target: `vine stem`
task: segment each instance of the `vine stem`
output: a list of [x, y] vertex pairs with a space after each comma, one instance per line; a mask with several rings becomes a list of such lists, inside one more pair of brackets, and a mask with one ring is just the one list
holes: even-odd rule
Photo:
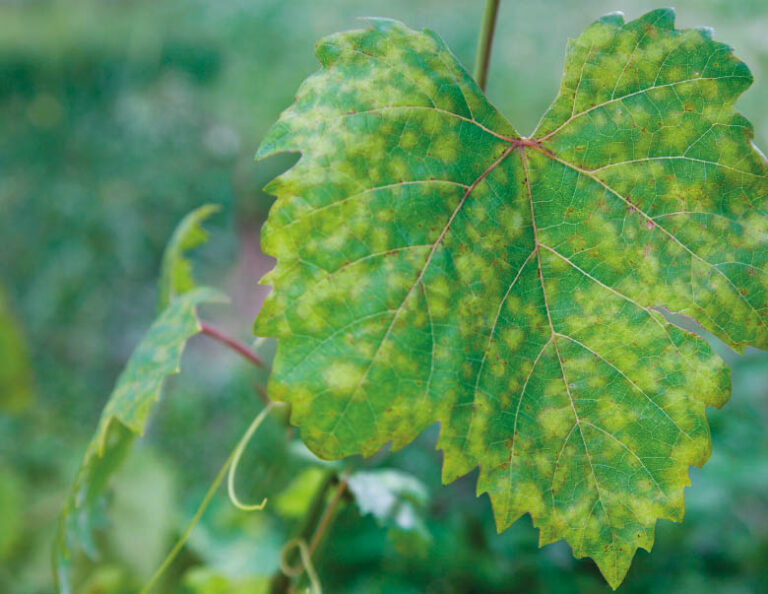
[[336, 510], [347, 489], [347, 480], [349, 473], [346, 471], [339, 481], [331, 500], [325, 509], [322, 516], [319, 521], [310, 541], [308, 548], [309, 555], [311, 556], [317, 548], [331, 523], [335, 515]]
[[[307, 511], [302, 527], [297, 537], [286, 543], [292, 546], [302, 542], [306, 548], [307, 557], [311, 562], [311, 557], [321, 543], [322, 539], [328, 532], [335, 518], [338, 506], [348, 492], [347, 480], [350, 472], [346, 471], [340, 476], [332, 470], [327, 474], [315, 493]], [[310, 571], [313, 567], [304, 567], [286, 572], [282, 568], [274, 575], [269, 590], [271, 594], [286, 594], [291, 591], [291, 579], [306, 570], [311, 580]], [[293, 568], [291, 555], [285, 555], [286, 566]], [[333, 488], [333, 493], [327, 503], [328, 497]]]
[[480, 89], [484, 91], [486, 87], [489, 64], [495, 28], [500, 0], [486, 0], [480, 34], [479, 36], [474, 71], [474, 77]]
[[219, 329], [204, 321], [200, 320], [201, 333], [221, 343], [236, 352], [256, 366], [264, 368], [265, 364], [250, 348], [243, 343], [231, 337]]

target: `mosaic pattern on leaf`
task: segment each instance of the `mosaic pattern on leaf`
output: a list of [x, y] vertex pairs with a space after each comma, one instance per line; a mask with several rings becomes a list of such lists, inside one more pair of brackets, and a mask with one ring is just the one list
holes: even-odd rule
[[372, 18], [368, 29], [335, 34], [317, 43], [322, 69], [307, 80], [261, 144], [258, 159], [283, 151], [301, 152], [299, 162], [267, 187], [278, 198], [262, 231], [263, 250], [279, 262], [263, 282], [275, 287], [256, 322], [255, 333], [280, 339], [269, 396], [292, 403], [292, 418], [310, 449], [325, 458], [372, 454], [388, 442], [402, 448], [428, 426], [439, 421], [445, 483], [479, 467], [478, 494], [488, 492], [500, 532], [527, 512], [540, 530], [542, 544], [565, 538], [576, 557], [591, 556], [613, 588], [620, 584], [638, 547], [650, 550], [657, 518], [681, 520], [689, 465], [702, 466], [712, 449], [704, 407], [724, 405], [730, 394], [729, 370], [703, 340], [668, 323], [655, 307], [688, 314], [734, 348], [768, 348], [768, 243], [766, 209], [768, 182], [765, 159], [753, 145], [751, 125], [731, 107], [752, 81], [748, 68], [706, 30], [675, 30], [672, 10], [659, 10], [627, 23], [617, 14], [602, 18], [569, 43], [561, 91], [530, 138], [521, 137], [487, 99], [436, 34], [414, 31], [395, 21]]

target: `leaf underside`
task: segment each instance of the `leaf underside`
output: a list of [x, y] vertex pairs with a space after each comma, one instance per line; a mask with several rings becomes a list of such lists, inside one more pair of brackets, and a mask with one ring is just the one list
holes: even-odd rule
[[712, 449], [704, 407], [724, 405], [730, 394], [729, 370], [702, 339], [668, 323], [654, 308], [686, 313], [734, 348], [768, 347], [766, 198], [768, 194], [766, 161], [752, 144], [752, 125], [730, 107], [752, 81], [748, 68], [706, 30], [675, 30], [672, 10], [657, 10], [626, 24], [620, 15], [605, 16], [568, 43], [561, 91], [530, 138], [522, 138], [492, 105], [434, 32], [416, 32], [392, 20], [370, 19], [370, 28], [331, 35], [316, 45], [322, 69], [302, 83], [294, 105], [283, 113], [262, 143], [257, 159], [288, 150], [303, 153], [297, 165], [267, 186], [278, 198], [262, 231], [263, 249], [279, 263], [263, 282], [275, 286], [256, 322], [256, 334], [280, 338], [269, 396], [292, 402], [293, 419], [310, 449], [323, 458], [373, 454], [387, 442], [401, 448], [438, 420], [446, 483], [480, 466], [477, 493], [489, 493], [499, 531], [529, 512], [544, 544], [565, 538], [577, 557], [591, 556], [613, 588], [620, 584], [638, 547], [650, 550], [657, 518], [681, 520], [689, 465], [702, 466]]

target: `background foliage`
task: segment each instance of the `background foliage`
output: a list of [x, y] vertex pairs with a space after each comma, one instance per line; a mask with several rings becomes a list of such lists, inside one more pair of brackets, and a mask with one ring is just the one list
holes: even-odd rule
[[[31, 0], [0, 3], [0, 280], [0, 552], [0, 592], [51, 592], [49, 557], [56, 515], [116, 376], [154, 315], [161, 252], [177, 221], [190, 209], [210, 201], [222, 204], [225, 212], [210, 219], [211, 242], [195, 254], [199, 281], [228, 288], [233, 307], [210, 307], [205, 314], [246, 340], [264, 292], [254, 284], [271, 265], [258, 250], [258, 231], [270, 201], [258, 188], [292, 162], [289, 156], [254, 165], [251, 158], [264, 131], [290, 102], [299, 82], [318, 67], [311, 52], [315, 40], [329, 32], [357, 26], [354, 16], [376, 14], [437, 30], [465, 65], [472, 62], [481, 4], [457, 1], [169, 0]], [[406, 538], [387, 519], [346, 506], [318, 559], [320, 578], [330, 592], [607, 592], [592, 563], [573, 560], [562, 542], [539, 551], [527, 517], [497, 537], [487, 502], [474, 498], [475, 473], [445, 488], [440, 486], [434, 427], [405, 451], [354, 464], [409, 472], [425, 483], [424, 521]], [[260, 406], [252, 386], [264, 377], [202, 339], [193, 339], [183, 364], [183, 374], [171, 381], [148, 434], [118, 477], [100, 538], [105, 555], [98, 564], [79, 566], [79, 592], [132, 592], [148, 578], [187, 521], [225, 457]], [[661, 522], [653, 554], [639, 552], [623, 592], [768, 592], [768, 435], [768, 357], [754, 352], [734, 361], [734, 398], [722, 412], [711, 411], [714, 457], [703, 470], [694, 471], [683, 525]], [[324, 467], [308, 457], [274, 419], [263, 428], [244, 459], [239, 481], [243, 499], [272, 498], [265, 514], [238, 513], [220, 493], [160, 591], [250, 593], [264, 586], [277, 567], [279, 548], [295, 531]], [[622, 8], [632, 18], [658, 5], [650, 2], [545, 0], [535, 3], [502, 2], [488, 95], [521, 132], [528, 133], [556, 93], [566, 40], [603, 13]], [[757, 81], [736, 106], [755, 124], [757, 144], [768, 148], [768, 6], [760, 0], [677, 1], [678, 27], [711, 25], [751, 68]]]

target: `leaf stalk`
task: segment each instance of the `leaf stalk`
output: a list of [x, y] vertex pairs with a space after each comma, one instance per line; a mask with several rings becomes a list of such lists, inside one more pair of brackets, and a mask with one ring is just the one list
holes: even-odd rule
[[286, 543], [283, 552], [283, 566], [293, 568], [296, 561], [297, 551], [293, 550], [300, 542], [304, 544], [306, 557], [310, 564], [306, 564], [301, 557], [302, 569], [297, 573], [292, 570], [285, 572], [283, 568], [273, 577], [270, 587], [270, 594], [286, 594], [291, 591], [292, 578], [306, 570], [311, 583], [317, 578], [312, 576], [314, 568], [311, 564], [311, 557], [315, 553], [323, 538], [329, 531], [338, 510], [338, 506], [349, 492], [347, 481], [349, 474], [346, 470], [340, 477], [335, 470], [330, 470], [316, 491], [310, 504], [301, 529], [297, 537]]
[[489, 64], [498, 11], [500, 0], [486, 0], [478, 43], [474, 71], [474, 77], [479, 87], [484, 91], [486, 88]]
[[229, 336], [219, 329], [206, 322], [201, 320], [200, 323], [201, 333], [221, 343], [236, 352], [256, 366], [264, 368], [265, 364], [250, 348], [241, 342]]

